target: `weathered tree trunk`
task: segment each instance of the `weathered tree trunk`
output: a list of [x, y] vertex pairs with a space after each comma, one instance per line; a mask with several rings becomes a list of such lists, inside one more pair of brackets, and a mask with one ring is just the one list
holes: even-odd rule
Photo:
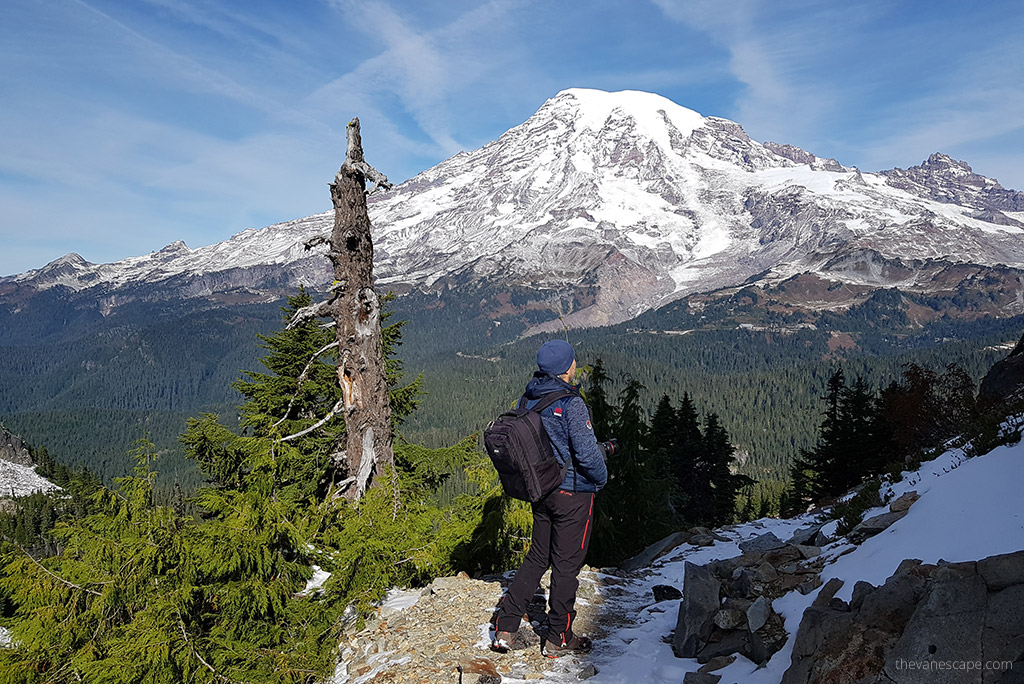
[[364, 161], [358, 118], [348, 124], [348, 142], [346, 159], [330, 187], [335, 213], [329, 256], [334, 266], [335, 279], [333, 295], [324, 308], [335, 321], [338, 346], [338, 374], [343, 393], [343, 409], [347, 432], [346, 455], [349, 478], [356, 478], [345, 494], [348, 499], [359, 500], [385, 466], [393, 465], [392, 425], [382, 346], [379, 300], [374, 290], [373, 273], [373, 249], [366, 197], [366, 179], [380, 186], [388, 182]]

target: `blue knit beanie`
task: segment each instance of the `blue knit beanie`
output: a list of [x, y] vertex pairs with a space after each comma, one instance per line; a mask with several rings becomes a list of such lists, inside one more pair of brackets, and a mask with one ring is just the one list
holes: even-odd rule
[[561, 375], [568, 371], [575, 359], [575, 353], [572, 347], [568, 342], [560, 340], [552, 340], [543, 344], [537, 352], [537, 363], [540, 371], [555, 375]]

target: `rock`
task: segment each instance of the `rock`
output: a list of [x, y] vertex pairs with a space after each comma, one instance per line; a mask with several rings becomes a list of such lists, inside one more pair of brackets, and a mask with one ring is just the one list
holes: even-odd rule
[[733, 663], [736, 659], [736, 655], [725, 655], [721, 656], [717, 656], [708, 660], [708, 662], [702, 665], [697, 671], [701, 673], [709, 673], [723, 668]]
[[912, 558], [906, 558], [901, 561], [891, 577], [907, 573], [917, 567], [921, 566], [922, 562], [921, 560]]
[[833, 538], [819, 531], [815, 537], [812, 543], [815, 546], [822, 547], [826, 546], [833, 541]]
[[823, 586], [814, 600], [812, 605], [820, 607], [826, 606], [844, 584], [843, 580], [839, 578], [831, 578]]
[[489, 659], [480, 657], [461, 661], [457, 668], [461, 674], [478, 674], [482, 676], [477, 680], [479, 684], [490, 684], [493, 683], [500, 684], [501, 680], [501, 676], [493, 662]]
[[712, 546], [715, 542], [715, 536], [708, 534], [698, 534], [693, 536], [689, 539], [689, 543], [698, 546], [705, 547]]
[[697, 671], [699, 672], [688, 672], [684, 675], [683, 684], [716, 684], [720, 681], [721, 677], [720, 675]]
[[852, 543], [860, 543], [865, 539], [883, 531], [906, 515], [906, 511], [892, 512], [879, 514], [861, 522], [849, 533], [848, 537]]
[[801, 594], [806, 595], [818, 588], [822, 583], [821, 577], [815, 574], [812, 578], [801, 583], [796, 587]]
[[686, 541], [688, 541], [691, 535], [686, 532], [676, 532], [651, 545], [638, 554], [620, 564], [619, 568], [624, 571], [628, 572], [632, 572], [648, 565], [657, 558], [662, 556]]
[[689, 529], [688, 532], [692, 535], [710, 535], [712, 531], [708, 528], [703, 526], [696, 526]]
[[748, 569], [740, 569], [739, 577], [729, 584], [729, 591], [730, 595], [739, 597], [752, 598], [757, 594], [757, 580], [754, 572]]
[[890, 503], [889, 508], [890, 512], [903, 512], [908, 510], [914, 502], [920, 499], [920, 495], [915, 491], [908, 491]]
[[785, 546], [785, 545], [772, 531], [746, 541], [739, 543], [740, 550], [745, 553], [762, 553]]
[[973, 561], [953, 563], [940, 562], [932, 576], [937, 581], [948, 581], [973, 576], [977, 574], [977, 564]]
[[[1016, 584], [989, 595], [982, 637], [982, 650], [985, 660], [999, 662], [1019, 660], [1024, 651], [1024, 584]], [[983, 674], [986, 684], [990, 681], [1002, 683], [1003, 679], [996, 679], [997, 671], [988, 671]], [[1016, 662], [1013, 667], [1024, 674], [1024, 663]]]
[[791, 561], [802, 559], [802, 555], [797, 547], [788, 544], [780, 547], [763, 553], [762, 559], [777, 567]]
[[806, 545], [812, 545], [823, 525], [818, 524], [799, 529], [791, 536], [787, 543], [797, 546]]
[[766, 561], [757, 566], [754, 572], [754, 575], [757, 580], [764, 583], [770, 582], [778, 577], [778, 573], [775, 567], [769, 562]]
[[656, 585], [652, 587], [654, 599], [657, 602], [672, 600], [677, 600], [683, 597], [683, 593], [673, 586], [667, 585]]
[[[980, 576], [935, 583], [906, 626], [899, 640], [887, 655], [884, 668], [885, 674], [901, 684], [982, 684], [982, 672], [980, 668], [973, 671], [941, 669], [940, 663], [984, 661], [981, 635], [985, 620], [986, 604], [986, 584]], [[919, 664], [920, 669], [909, 670], [904, 665], [908, 662]]]
[[733, 630], [717, 633], [718, 640], [708, 642], [696, 656], [698, 663], [705, 664], [714, 658], [738, 653], [748, 656], [750, 649], [749, 632], [745, 630]]
[[807, 684], [811, 682], [823, 681], [824, 678], [816, 676], [827, 663], [823, 662], [824, 658], [832, 655], [838, 644], [849, 640], [849, 634], [855, 623], [854, 614], [833, 611], [827, 608], [811, 606], [804, 611], [794, 642], [791, 664], [782, 677], [781, 684]]
[[853, 587], [850, 603], [850, 608], [855, 611], [860, 609], [864, 599], [868, 594], [875, 590], [875, 586], [865, 581], [857, 581]]
[[673, 651], [677, 657], [688, 658], [696, 656], [701, 645], [707, 638], [710, 632], [711, 620], [719, 607], [720, 582], [712, 574], [709, 567], [696, 565], [687, 561], [684, 565], [684, 596], [679, 605], [679, 612], [672, 640]]
[[1024, 584], [1024, 550], [1011, 553], [992, 556], [977, 562], [978, 573], [985, 579], [989, 591], [997, 591], [1015, 584]]
[[592, 664], [589, 664], [581, 670], [577, 675], [577, 679], [583, 680], [588, 679], [597, 675], [599, 671], [596, 666]]
[[733, 630], [745, 626], [746, 621], [746, 617], [744, 612], [734, 609], [720, 609], [714, 616], [713, 620], [715, 625], [724, 630]]
[[924, 594], [925, 582], [923, 578], [909, 574], [902, 574], [893, 576], [882, 585], [864, 597], [858, 613], [859, 619], [867, 628], [876, 629], [889, 633], [900, 634], [907, 622], [913, 614], [919, 601]]
[[804, 559], [810, 559], [819, 556], [821, 553], [821, 547], [810, 545], [799, 545], [796, 547], [799, 551]]
[[767, 621], [772, 611], [771, 602], [763, 596], [759, 596], [751, 605], [747, 610], [746, 615], [748, 627], [751, 631], [755, 631], [761, 628]]

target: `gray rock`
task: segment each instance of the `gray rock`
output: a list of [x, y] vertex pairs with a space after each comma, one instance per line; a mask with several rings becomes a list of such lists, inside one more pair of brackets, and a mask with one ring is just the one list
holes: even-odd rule
[[812, 545], [823, 525], [818, 524], [799, 529], [791, 536], [787, 543], [797, 546], [804, 545]]
[[697, 655], [697, 661], [702, 664], [707, 663], [714, 658], [738, 653], [749, 657], [750, 647], [749, 631], [745, 630], [733, 630], [717, 633], [716, 638], [721, 637], [716, 641], [712, 641], [706, 644]]
[[906, 511], [892, 512], [879, 514], [861, 522], [850, 532], [848, 536], [851, 542], [858, 543], [869, 537], [873, 536], [883, 531], [906, 515]]
[[777, 567], [791, 561], [802, 560], [802, 555], [800, 551], [796, 546], [785, 544], [783, 546], [767, 551], [762, 554], [762, 559], [776, 566]]
[[831, 578], [823, 586], [811, 605], [819, 607], [826, 606], [844, 584], [843, 580], [839, 578]]
[[915, 491], [908, 491], [890, 503], [889, 508], [890, 512], [898, 512], [907, 511], [916, 501], [920, 499], [920, 495]]
[[577, 679], [582, 680], [588, 679], [597, 675], [599, 672], [598, 668], [594, 664], [589, 664], [581, 670], [577, 675]]
[[810, 545], [798, 545], [797, 548], [804, 559], [808, 559], [816, 557], [821, 554], [821, 547]]
[[770, 582], [777, 578], [778, 572], [774, 566], [766, 560], [756, 567], [754, 571], [754, 575], [757, 580], [761, 582]]
[[676, 656], [682, 658], [695, 657], [710, 633], [711, 621], [719, 606], [720, 583], [707, 566], [699, 566], [687, 561], [684, 565], [684, 577], [683, 598], [679, 605], [679, 610], [676, 627], [672, 639], [672, 648]]
[[901, 561], [891, 577], [894, 577], [898, 575], [904, 574], [922, 565], [922, 560], [911, 558], [906, 558]]
[[657, 602], [680, 599], [683, 595], [676, 587], [668, 585], [656, 585], [652, 587], [653, 598]]
[[703, 673], [709, 673], [723, 668], [733, 663], [736, 659], [736, 655], [724, 655], [712, 658], [698, 669], [698, 672]]
[[990, 591], [997, 591], [1015, 584], [1024, 584], [1024, 550], [1011, 553], [992, 556], [977, 562], [978, 573], [984, 578]]
[[744, 612], [736, 609], [721, 609], [714, 615], [714, 624], [721, 629], [726, 630], [733, 630], [746, 626], [746, 617]]
[[811, 606], [804, 611], [794, 642], [791, 664], [784, 674], [780, 684], [807, 684], [812, 680], [811, 676], [815, 669], [820, 667], [823, 652], [835, 643], [848, 640], [848, 636], [855, 623], [853, 614], [833, 611], [827, 608]]
[[678, 532], [670, 535], [649, 546], [638, 554], [620, 564], [619, 568], [624, 571], [631, 572], [647, 566], [657, 558], [667, 553], [681, 544], [687, 542], [690, 536], [687, 532]]
[[741, 543], [739, 545], [740, 550], [745, 553], [762, 553], [785, 546], [785, 543], [778, 539], [778, 538], [772, 531]]
[[715, 536], [708, 534], [698, 534], [692, 536], [688, 542], [694, 545], [703, 547], [712, 546], [715, 542]]
[[[989, 595], [982, 637], [982, 649], [985, 660], [999, 662], [1019, 660], [1024, 653], [1024, 584], [1018, 584]], [[1003, 683], [1009, 671], [987, 670], [983, 672], [983, 681], [987, 684]], [[1018, 662], [1013, 665], [1024, 676], [1024, 663]]]
[[721, 679], [720, 675], [704, 672], [687, 672], [684, 677], [683, 684], [717, 684]]
[[873, 591], [865, 595], [859, 610], [859, 619], [867, 628], [876, 629], [889, 633], [900, 634], [916, 609], [917, 604], [924, 594], [925, 588], [925, 579], [914, 575], [903, 574], [894, 576]]
[[850, 608], [855, 611], [860, 609], [865, 597], [876, 589], [871, 583], [864, 581], [857, 581], [853, 587], [850, 603]]
[[797, 590], [803, 595], [807, 595], [822, 585], [822, 581], [819, 575], [814, 575], [812, 578], [803, 582], [797, 586]]
[[757, 593], [758, 581], [754, 572], [748, 569], [741, 569], [740, 576], [729, 584], [729, 591], [732, 596], [738, 596], [748, 598], [753, 598]]
[[950, 563], [940, 562], [932, 577], [937, 581], [948, 581], [977, 575], [977, 564], [973, 560], [968, 562]]
[[[980, 576], [935, 583], [904, 629], [901, 637], [886, 657], [884, 673], [901, 684], [982, 684], [982, 670], [943, 669], [942, 665], [953, 662], [984, 661], [981, 634], [986, 614], [986, 584]], [[906, 663], [917, 663], [920, 669], [908, 669]]]
[[751, 631], [756, 631], [766, 624], [772, 610], [771, 602], [765, 596], [759, 596], [751, 605], [747, 610], [746, 614], [748, 627]]
[[812, 542], [814, 546], [822, 547], [826, 546], [833, 541], [833, 538], [819, 531]]

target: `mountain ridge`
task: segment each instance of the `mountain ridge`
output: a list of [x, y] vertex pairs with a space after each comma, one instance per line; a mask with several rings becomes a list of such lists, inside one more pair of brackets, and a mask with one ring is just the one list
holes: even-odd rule
[[[761, 274], [779, 280], [804, 272], [821, 273], [841, 282], [858, 276], [832, 266], [838, 259], [870, 250], [889, 260], [942, 259], [991, 265], [1023, 266], [1024, 193], [1004, 189], [997, 181], [973, 173], [969, 165], [937, 152], [919, 166], [869, 174], [786, 144], [753, 142], [737, 122], [702, 115], [652, 93], [569, 89], [550, 99], [531, 118], [479, 149], [460, 153], [370, 201], [379, 284], [400, 292], [415, 289], [436, 294], [471, 283], [534, 288], [549, 309], [548, 321], [533, 325], [534, 331], [564, 324], [580, 326], [615, 324], [689, 294], [739, 284]], [[104, 315], [130, 299], [231, 298], [235, 301], [270, 301], [302, 284], [321, 287], [332, 279], [326, 258], [303, 248], [304, 241], [331, 228], [331, 211], [259, 228], [250, 228], [214, 245], [192, 249], [179, 241], [149, 254], [97, 266], [71, 253], [41, 268], [0, 279], [0, 301], [15, 310], [36, 292], [54, 287]]]

